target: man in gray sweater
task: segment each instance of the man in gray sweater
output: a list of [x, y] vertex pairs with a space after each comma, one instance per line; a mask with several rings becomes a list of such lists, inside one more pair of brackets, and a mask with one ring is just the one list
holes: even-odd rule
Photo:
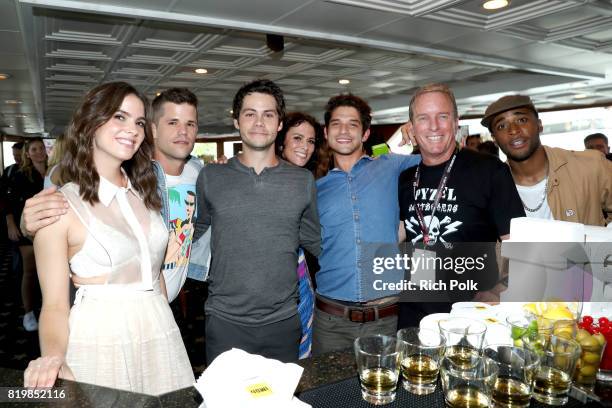
[[284, 361], [297, 361], [301, 330], [297, 310], [297, 253], [300, 245], [316, 256], [320, 251], [320, 228], [316, 203], [316, 191], [313, 177], [309, 171], [289, 164], [275, 156], [274, 143], [278, 131], [282, 128], [285, 106], [283, 94], [277, 85], [267, 80], [257, 80], [242, 87], [235, 96], [233, 106], [234, 125], [239, 130], [243, 145], [243, 153], [229, 160], [226, 165], [209, 165], [201, 171], [197, 182], [198, 210], [194, 240], [212, 227], [211, 244], [212, 258], [209, 278], [209, 295], [206, 305], [206, 351], [209, 364], [221, 353], [235, 347], [249, 352]]

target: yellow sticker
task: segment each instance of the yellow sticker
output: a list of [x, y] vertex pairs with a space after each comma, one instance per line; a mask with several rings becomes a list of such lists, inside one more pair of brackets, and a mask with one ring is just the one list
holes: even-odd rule
[[257, 384], [252, 384], [246, 387], [248, 393], [249, 392], [250, 393], [252, 397], [257, 398], [272, 395], [273, 392], [271, 388], [268, 384], [264, 383], [255, 383]]
[[484, 310], [487, 308], [483, 306], [476, 306], [475, 308], [478, 310]]
[[485, 321], [492, 323], [498, 323], [498, 320], [497, 320], [493, 318], [486, 318]]

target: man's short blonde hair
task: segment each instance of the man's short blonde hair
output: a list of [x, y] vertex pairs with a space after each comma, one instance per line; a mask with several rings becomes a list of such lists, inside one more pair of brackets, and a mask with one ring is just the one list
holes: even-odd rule
[[432, 83], [424, 85], [418, 88], [412, 97], [410, 101], [409, 108], [409, 118], [412, 122], [414, 115], [414, 106], [418, 97], [426, 93], [439, 92], [447, 95], [451, 102], [453, 106], [454, 119], [458, 119], [458, 111], [454, 95], [452, 91], [448, 85], [441, 83]]

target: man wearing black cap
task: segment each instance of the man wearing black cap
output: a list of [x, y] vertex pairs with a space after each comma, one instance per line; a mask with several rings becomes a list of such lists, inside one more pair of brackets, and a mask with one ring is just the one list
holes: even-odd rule
[[543, 128], [536, 109], [529, 97], [524, 95], [509, 95], [501, 98], [491, 104], [486, 110], [481, 123], [490, 130], [498, 145], [505, 154], [526, 213], [530, 217], [560, 220], [599, 226], [605, 226], [605, 221], [602, 211], [612, 212], [612, 164], [598, 152], [590, 151], [577, 152], [540, 145], [540, 133]]

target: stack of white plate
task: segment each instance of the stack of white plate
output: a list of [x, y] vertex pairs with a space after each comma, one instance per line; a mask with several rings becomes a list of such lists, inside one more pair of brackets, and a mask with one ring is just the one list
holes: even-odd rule
[[520, 304], [516, 303], [504, 303], [492, 306], [488, 304], [479, 302], [459, 302], [452, 305], [451, 313], [438, 313], [429, 315], [423, 318], [420, 323], [420, 327], [437, 331], [439, 330], [438, 323], [441, 320], [448, 319], [454, 317], [463, 317], [481, 321], [487, 325], [487, 331], [485, 337], [485, 344], [512, 344], [510, 330], [506, 322], [506, 318], [511, 314], [521, 310]]

